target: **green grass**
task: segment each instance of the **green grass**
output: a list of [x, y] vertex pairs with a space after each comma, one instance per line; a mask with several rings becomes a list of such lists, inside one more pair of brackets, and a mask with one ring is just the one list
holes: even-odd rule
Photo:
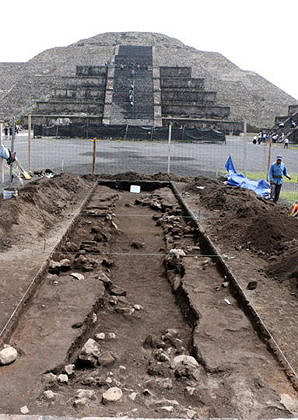
[[[246, 172], [242, 172], [246, 175], [246, 177], [253, 180], [256, 180], [265, 179], [266, 181], [267, 175], [265, 171], [257, 171], [253, 172], [249, 171], [244, 171]], [[291, 180], [284, 178], [284, 182], [291, 183], [298, 183], [298, 173], [290, 173], [291, 179]], [[225, 171], [219, 171], [219, 174], [221, 175], [225, 175], [228, 173]]]
[[280, 199], [281, 198], [291, 203], [297, 201], [298, 201], [298, 191], [281, 191], [280, 195]]
[[[246, 171], [245, 173], [247, 177], [254, 180], [265, 179], [266, 179], [266, 172], [264, 171], [258, 171], [254, 172]], [[298, 173], [291, 173], [290, 176], [291, 176], [291, 180], [289, 180], [285, 178], [284, 179], [285, 182], [294, 183], [298, 183]]]

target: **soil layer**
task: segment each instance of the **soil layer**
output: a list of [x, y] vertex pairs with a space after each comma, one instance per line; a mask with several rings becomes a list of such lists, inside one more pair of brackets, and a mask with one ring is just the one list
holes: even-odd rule
[[[293, 389], [275, 360], [257, 336], [247, 319], [223, 283], [224, 279], [197, 243], [197, 234], [182, 213], [171, 191], [165, 188], [149, 193], [135, 194], [98, 186], [90, 201], [83, 211], [75, 231], [63, 248], [55, 254], [47, 280], [38, 292], [13, 335], [11, 341], [19, 351], [19, 358], [14, 364], [0, 369], [3, 390], [0, 402], [1, 412], [18, 413], [21, 405], [28, 405], [31, 414], [86, 416], [176, 417], [231, 417], [250, 418], [291, 417], [295, 412], [295, 397]], [[106, 402], [105, 392], [115, 387], [122, 391], [117, 402]], [[69, 371], [65, 366], [74, 363], [74, 372], [67, 374], [67, 384], [58, 376]], [[84, 350], [91, 339], [93, 349], [91, 353]], [[43, 392], [50, 390], [55, 394], [50, 398]], [[14, 394], [14, 383], [19, 384]]]

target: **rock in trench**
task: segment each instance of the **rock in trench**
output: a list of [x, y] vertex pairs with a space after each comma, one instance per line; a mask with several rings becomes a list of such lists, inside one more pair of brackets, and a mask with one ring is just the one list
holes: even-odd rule
[[5, 345], [3, 349], [0, 352], [0, 365], [7, 365], [12, 363], [17, 359], [18, 355], [17, 350], [13, 347], [9, 345]]
[[120, 388], [116, 387], [111, 387], [113, 388], [109, 388], [107, 391], [103, 393], [102, 398], [102, 402], [105, 404], [111, 402], [116, 402], [122, 399], [122, 391]]
[[95, 367], [98, 363], [98, 359], [100, 355], [100, 349], [96, 341], [90, 338], [87, 341], [83, 347], [79, 355], [79, 360], [88, 366]]

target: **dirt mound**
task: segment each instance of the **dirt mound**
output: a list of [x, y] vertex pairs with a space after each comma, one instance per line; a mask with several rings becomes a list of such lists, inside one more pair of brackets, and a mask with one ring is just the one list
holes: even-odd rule
[[8, 200], [0, 199], [0, 249], [2, 250], [7, 248], [14, 244], [35, 239], [42, 237], [47, 229], [52, 228], [61, 217], [67, 208], [78, 200], [78, 194], [87, 189], [90, 184], [81, 177], [63, 174], [50, 179], [44, 178], [39, 180], [30, 182], [20, 189], [18, 198]]
[[252, 250], [263, 256], [279, 255], [289, 248], [288, 243], [297, 237], [298, 231], [298, 220], [289, 217], [287, 207], [280, 205], [276, 205], [256, 196], [254, 192], [226, 185], [222, 182], [203, 178], [195, 178], [193, 182], [186, 187], [185, 191], [197, 195], [199, 204], [215, 212], [214, 217], [211, 222], [213, 234], [217, 235], [219, 239], [226, 243], [230, 247], [234, 245], [239, 249], [243, 248]]
[[132, 181], [130, 182], [137, 181], [164, 181], [187, 182], [191, 182], [193, 179], [193, 177], [186, 177], [178, 176], [174, 174], [160, 173], [162, 172], [151, 175], [145, 174], [128, 171], [130, 172], [121, 173], [113, 175], [109, 174], [93, 175], [85, 175], [84, 178], [90, 180], [102, 179], [111, 180]]
[[282, 255], [275, 258], [269, 265], [266, 272], [269, 276], [281, 281], [289, 279], [292, 279], [291, 283], [292, 282], [298, 292], [298, 245], [296, 240], [292, 245], [287, 252]]

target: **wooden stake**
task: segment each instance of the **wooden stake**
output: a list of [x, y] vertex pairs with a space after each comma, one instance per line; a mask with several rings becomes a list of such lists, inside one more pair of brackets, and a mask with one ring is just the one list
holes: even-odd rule
[[269, 143], [268, 154], [267, 171], [267, 181], [269, 181], [269, 173], [271, 162], [271, 153], [272, 143], [272, 139], [270, 136]]
[[95, 169], [96, 157], [96, 140], [98, 139], [94, 138], [93, 141], [93, 146], [92, 161], [92, 175], [96, 174], [95, 173]]
[[[5, 160], [1, 159], [1, 183], [4, 184], [5, 177], [4, 174], [4, 161]], [[3, 125], [4, 124], [0, 123], [0, 143], [2, 146], [2, 133]]]
[[31, 168], [31, 115], [28, 115], [28, 169], [30, 172]]
[[171, 145], [172, 129], [172, 125], [171, 121], [169, 125], [168, 140], [168, 159], [167, 170], [167, 174], [170, 174], [170, 169], [171, 153]]

